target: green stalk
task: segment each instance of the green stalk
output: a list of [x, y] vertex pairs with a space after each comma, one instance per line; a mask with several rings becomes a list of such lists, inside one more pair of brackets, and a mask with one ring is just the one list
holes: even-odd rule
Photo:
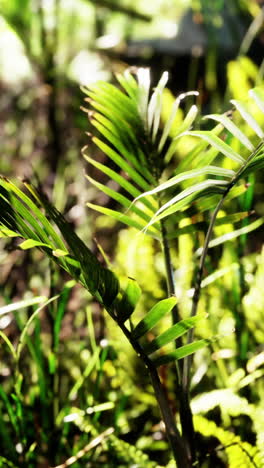
[[[193, 423], [193, 418], [190, 403], [189, 392], [184, 392], [182, 381], [182, 370], [177, 361], [175, 362], [176, 390], [179, 401], [179, 409], [182, 432], [183, 439], [190, 458], [194, 464], [196, 458], [195, 433]], [[167, 284], [168, 296], [175, 296], [176, 291], [175, 288], [174, 273], [171, 260], [171, 256], [165, 224], [161, 221], [162, 244], [165, 264]], [[172, 318], [173, 324], [177, 323], [180, 319], [177, 306], [174, 306], [172, 313]], [[180, 337], [175, 343], [176, 348], [182, 346], [182, 341]]]
[[173, 413], [170, 407], [163, 387], [158, 374], [156, 367], [146, 354], [140, 344], [135, 340], [133, 338], [130, 332], [121, 321], [116, 320], [119, 326], [137, 354], [143, 361], [147, 369], [152, 382], [153, 387], [165, 426], [167, 438], [171, 447], [172, 452], [178, 468], [191, 468], [193, 465], [193, 461], [189, 450], [176, 426]]

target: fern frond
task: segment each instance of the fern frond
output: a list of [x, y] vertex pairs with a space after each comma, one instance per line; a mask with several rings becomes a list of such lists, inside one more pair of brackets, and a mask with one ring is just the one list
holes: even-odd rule
[[199, 415], [194, 415], [194, 423], [196, 430], [206, 437], [210, 437], [212, 436], [217, 438], [221, 444], [220, 449], [224, 450], [228, 459], [228, 466], [235, 468], [260, 468], [260, 455], [258, 449], [246, 442], [242, 441], [240, 437], [218, 426], [213, 422]]

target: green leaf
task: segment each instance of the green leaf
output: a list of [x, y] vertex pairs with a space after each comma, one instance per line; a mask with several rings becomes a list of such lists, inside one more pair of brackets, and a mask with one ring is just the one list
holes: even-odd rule
[[[136, 198], [139, 194], [140, 196], [140, 191], [131, 183], [111, 169], [104, 165], [94, 160], [87, 155], [85, 154], [84, 156], [86, 160], [109, 177], [116, 182], [123, 188], [134, 198]], [[155, 212], [157, 204], [153, 205], [149, 200], [145, 200], [143, 199], [142, 203], [153, 212]]]
[[[23, 249], [35, 247], [42, 248], [47, 248], [46, 253], [72, 276], [79, 281], [102, 303], [108, 308], [111, 306], [110, 299], [116, 297], [119, 289], [119, 283], [116, 277], [110, 270], [106, 271], [101, 265], [95, 256], [83, 242], [75, 233], [69, 223], [65, 220], [63, 216], [48, 200], [46, 196], [26, 181], [24, 184], [36, 202], [44, 208], [48, 216], [59, 229], [63, 237], [67, 243], [73, 256], [69, 254], [64, 243], [44, 214], [43, 214], [34, 201], [6, 179], [0, 177], [0, 204], [4, 210], [0, 210], [0, 223], [8, 229], [17, 230], [20, 237], [24, 237], [25, 241], [22, 245]], [[34, 230], [29, 227], [31, 225]]]
[[[264, 217], [262, 217], [242, 228], [230, 232], [216, 238], [210, 241], [209, 246], [209, 248], [212, 248], [216, 246], [226, 242], [231, 241], [242, 235], [246, 234], [255, 230], [262, 226], [264, 223]], [[196, 252], [196, 254], [200, 256], [202, 253], [203, 249], [199, 248]]]
[[117, 310], [118, 316], [120, 321], [124, 322], [129, 318], [135, 309], [141, 295], [141, 289], [136, 281], [132, 278], [128, 278], [128, 282], [125, 290], [121, 299], [116, 308]]
[[152, 224], [186, 206], [201, 196], [204, 192], [208, 193], [207, 189], [212, 187], [212, 193], [221, 189], [227, 185], [227, 181], [223, 180], [209, 179], [202, 182], [194, 185], [184, 190], [170, 200], [161, 207], [155, 214], [152, 219], [145, 228], [149, 228]]
[[[169, 135], [177, 112], [181, 101], [182, 100], [188, 96], [193, 96], [193, 95], [197, 96], [199, 93], [195, 91], [190, 91], [192, 92], [188, 92], [180, 94], [175, 100], [172, 106], [171, 112], [169, 117], [166, 123], [165, 124], [159, 144], [158, 148], [158, 152], [161, 152], [166, 141]], [[190, 123], [188, 123], [187, 128], [189, 128], [193, 121], [192, 119]], [[182, 129], [181, 130], [181, 126], [178, 133], [181, 133]], [[198, 115], [196, 111], [195, 116]], [[188, 117], [186, 117], [185, 122], [187, 118]]]
[[[144, 190], [148, 189], [150, 187], [148, 182], [132, 167], [123, 159], [125, 158], [121, 156], [106, 144], [99, 139], [94, 136], [93, 142], [111, 159], [124, 171], [130, 176], [132, 180]], [[117, 147], [122, 155], [122, 147], [119, 143], [116, 147]], [[105, 130], [101, 131], [104, 136], [106, 132]], [[116, 140], [113, 138], [111, 138], [111, 143]], [[100, 126], [96, 125], [97, 129]]]
[[[117, 93], [117, 90], [112, 84], [100, 82], [93, 86], [93, 90], [86, 93], [92, 98], [91, 103], [93, 107], [97, 109], [104, 114], [115, 121], [120, 119], [120, 117], [134, 124], [136, 129], [143, 126], [139, 118], [138, 119], [139, 115], [135, 106], [131, 100], [122, 92]], [[102, 84], [106, 88], [107, 86], [107, 90], [102, 88]]]
[[161, 334], [144, 347], [144, 351], [148, 354], [152, 354], [154, 352], [158, 350], [167, 344], [177, 339], [187, 333], [187, 331], [195, 326], [198, 322], [206, 317], [206, 314], [201, 314], [181, 321], [177, 323], [167, 330]]
[[264, 92], [262, 88], [258, 87], [250, 90], [249, 93], [250, 97], [252, 97], [255, 101], [260, 110], [264, 113]]
[[254, 131], [259, 137], [260, 138], [264, 138], [264, 133], [259, 125], [254, 118], [248, 111], [245, 105], [242, 103], [236, 100], [229, 101], [233, 104], [241, 115], [244, 120], [245, 120], [249, 127], [251, 127]]
[[16, 232], [11, 230], [4, 226], [0, 226], [0, 238], [5, 237], [9, 238], [12, 237], [19, 237], [18, 233]]
[[[210, 201], [207, 205], [208, 209], [215, 208], [215, 199], [212, 195], [218, 194], [222, 196], [225, 190], [221, 185], [209, 184], [208, 188], [205, 186], [203, 190], [199, 190], [192, 193], [168, 208], [163, 212], [156, 217], [152, 218], [152, 222], [157, 222], [177, 212], [175, 216], [179, 215], [178, 211], [184, 209], [190, 205], [197, 200], [197, 204], [199, 203], [202, 197], [206, 198], [206, 201]], [[217, 202], [219, 200], [219, 196]]]
[[161, 301], [154, 305], [152, 309], [147, 313], [144, 319], [139, 322], [133, 331], [132, 334], [135, 339], [137, 339], [141, 337], [154, 327], [159, 321], [162, 318], [171, 311], [176, 304], [178, 300], [174, 297], [170, 297]]
[[254, 146], [242, 131], [225, 115], [213, 114], [209, 114], [211, 115], [207, 115], [203, 118], [210, 119], [212, 119], [218, 122], [219, 122], [249, 150], [252, 151], [254, 150]]
[[244, 234], [246, 234], [253, 231], [257, 229], [264, 224], [264, 217], [262, 217], [248, 225], [241, 228], [225, 234], [212, 240], [209, 244], [209, 248], [211, 248], [221, 244], [225, 242], [233, 240], [238, 237]]
[[25, 339], [27, 335], [28, 330], [31, 324], [42, 309], [55, 300], [59, 297], [58, 295], [54, 296], [46, 301], [46, 302], [38, 307], [29, 318], [26, 323], [23, 329], [18, 342], [16, 353], [17, 360], [21, 359], [20, 358], [22, 349], [25, 343]]
[[[211, 164], [219, 152], [218, 150], [211, 146], [207, 151], [206, 149], [208, 146], [208, 142], [203, 140], [196, 144], [192, 149], [180, 162], [178, 166], [175, 171], [175, 174], [179, 174], [185, 171], [191, 167], [195, 167], [197, 169], [204, 166]], [[221, 132], [223, 127], [219, 124], [214, 128], [210, 131], [215, 135], [219, 135]]]
[[164, 161], [168, 164], [175, 152], [175, 151], [178, 144], [179, 137], [186, 133], [190, 128], [197, 115], [198, 111], [198, 110], [197, 106], [193, 105], [190, 109], [187, 115], [182, 123], [178, 129], [177, 135], [174, 137], [164, 157]]
[[261, 147], [262, 153], [258, 153], [254, 158], [249, 161], [249, 162], [244, 168], [240, 175], [240, 179], [242, 177], [244, 178], [248, 176], [248, 175], [252, 173], [263, 169], [264, 167], [264, 142], [263, 145]]
[[213, 134], [209, 131], [188, 131], [190, 132], [186, 132], [186, 134], [199, 137], [200, 138], [206, 141], [212, 146], [214, 147], [220, 152], [230, 159], [236, 162], [240, 163], [244, 163], [245, 161], [243, 157], [241, 156], [236, 152], [227, 144], [220, 139], [220, 138]]
[[[167, 234], [167, 239], [173, 239], [178, 237], [181, 235], [193, 233], [200, 231], [205, 232], [208, 227], [208, 223], [204, 221], [198, 221], [191, 224], [175, 229]], [[238, 222], [248, 217], [253, 213], [250, 212], [240, 212], [229, 215], [223, 216], [216, 219], [215, 226], [217, 226], [237, 223]], [[201, 210], [199, 214], [203, 213]]]
[[16, 354], [15, 349], [13, 345], [6, 334], [0, 330], [0, 336], [6, 344], [9, 350], [12, 355], [13, 358], [16, 359]]
[[56, 249], [52, 251], [53, 256], [57, 257], [58, 258], [66, 256], [69, 254], [68, 252], [60, 249]]
[[161, 77], [150, 100], [148, 107], [148, 114], [147, 118], [148, 126], [148, 130], [152, 135], [152, 142], [154, 142], [156, 137], [159, 126], [161, 113], [162, 103], [162, 93], [167, 83], [168, 79], [168, 72], [164, 72]]
[[19, 246], [22, 250], [25, 250], [30, 249], [36, 247], [46, 247], [52, 249], [53, 247], [45, 243], [31, 239], [28, 239], [21, 243]]
[[18, 416], [17, 415], [13, 408], [12, 404], [11, 404], [9, 399], [3, 388], [1, 384], [0, 385], [0, 397], [2, 400], [4, 404], [6, 409], [11, 423], [14, 429], [17, 436], [19, 437], [20, 433]]
[[[123, 206], [128, 209], [144, 220], [148, 222], [150, 221], [151, 217], [148, 215], [142, 210], [133, 204], [128, 198], [121, 194], [116, 190], [112, 190], [111, 188], [96, 181], [90, 177], [86, 176], [89, 181], [100, 190], [111, 198], [115, 200]], [[157, 225], [155, 227], [159, 229]]]
[[173, 177], [153, 189], [142, 194], [135, 198], [134, 202], [144, 197], [149, 195], [153, 195], [161, 191], [163, 191], [184, 181], [192, 178], [196, 178], [208, 174], [216, 176], [221, 176], [231, 178], [235, 175], [235, 172], [231, 170], [223, 168], [220, 168], [216, 166], [206, 166], [202, 168], [197, 170], [187, 171]]
[[12, 462], [4, 457], [0, 456], [0, 466], [2, 466], [4, 468], [18, 468], [17, 465], [14, 465], [13, 462]]
[[[41, 239], [46, 239], [46, 232], [53, 240], [57, 248], [65, 249], [65, 246], [62, 240], [56, 232], [46, 217], [31, 199], [14, 184], [8, 181], [10, 190], [17, 196], [21, 198], [28, 208], [28, 214], [30, 210], [35, 215], [37, 220], [44, 226], [44, 231], [42, 228], [42, 235]], [[32, 192], [32, 186], [26, 182], [24, 184], [31, 194]], [[32, 226], [37, 228], [38, 222]]]
[[[202, 199], [197, 200], [196, 205], [197, 203], [197, 208], [199, 212], [203, 212], [210, 209], [214, 208], [219, 200], [219, 196], [213, 195], [210, 196]], [[226, 198], [226, 202], [227, 202], [242, 195], [247, 191], [248, 187], [249, 186], [245, 184], [233, 187], [229, 193]]]
[[152, 225], [149, 229], [146, 229], [145, 225], [124, 214], [117, 211], [112, 210], [108, 208], [97, 205], [91, 203], [87, 203], [87, 206], [96, 211], [111, 217], [116, 220], [131, 227], [133, 227], [140, 231], [144, 230], [144, 232], [148, 235], [157, 239], [159, 239], [159, 234], [156, 230], [152, 229]]
[[200, 339], [202, 340], [195, 341], [189, 344], [187, 344], [183, 346], [172, 352], [162, 356], [156, 357], [158, 358], [153, 359], [154, 364], [158, 367], [162, 365], [167, 364], [176, 360], [178, 360], [188, 356], [203, 348], [208, 345], [213, 341], [209, 339]]
[[59, 345], [59, 336], [63, 317], [66, 311], [67, 304], [72, 290], [76, 283], [74, 280], [70, 280], [65, 284], [57, 302], [56, 314], [53, 327], [54, 347], [55, 358]]
[[137, 83], [133, 76], [130, 74], [128, 70], [125, 70], [124, 75], [117, 73], [116, 76], [117, 79], [123, 88], [135, 103], [138, 95], [138, 88]]
[[[147, 163], [146, 158], [139, 145], [138, 144], [138, 140], [136, 132], [133, 132], [129, 126], [128, 127], [124, 121], [123, 125], [123, 129], [118, 127], [111, 121], [107, 118], [98, 112], [93, 114], [93, 118], [91, 121], [91, 123], [99, 122], [110, 131], [106, 132], [103, 128], [103, 134], [119, 151], [126, 159], [137, 171], [140, 174], [148, 181], [153, 182], [154, 180], [152, 176], [147, 167]], [[147, 182], [143, 179], [145, 184]], [[97, 126], [98, 130], [100, 128]]]

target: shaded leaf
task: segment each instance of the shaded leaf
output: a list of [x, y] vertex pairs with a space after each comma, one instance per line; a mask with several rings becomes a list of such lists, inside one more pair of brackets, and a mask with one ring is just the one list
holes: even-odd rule
[[116, 308], [119, 320], [123, 322], [125, 322], [131, 315], [135, 309], [141, 295], [141, 289], [136, 281], [132, 278], [128, 278], [128, 282], [126, 288], [123, 293], [123, 295]]

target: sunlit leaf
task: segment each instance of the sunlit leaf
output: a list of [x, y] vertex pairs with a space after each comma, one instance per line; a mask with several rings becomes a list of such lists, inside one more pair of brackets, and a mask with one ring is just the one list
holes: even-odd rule
[[211, 115], [207, 115], [203, 118], [212, 119], [220, 123], [242, 143], [245, 147], [251, 151], [255, 150], [254, 149], [254, 146], [242, 131], [225, 115], [224, 114], [220, 115], [216, 114], [209, 114]]
[[255, 101], [260, 110], [264, 113], [264, 91], [262, 88], [258, 87], [256, 88], [254, 88], [249, 91], [249, 94]]
[[231, 100], [230, 102], [234, 105], [243, 118], [246, 122], [254, 131], [259, 137], [260, 138], [264, 138], [264, 133], [259, 125], [252, 115], [249, 113], [245, 105], [242, 103], [236, 100]]
[[177, 299], [175, 297], [171, 297], [161, 301], [154, 305], [154, 306], [146, 315], [143, 320], [140, 321], [135, 328], [132, 333], [133, 337], [137, 339], [144, 335], [150, 330], [158, 323], [160, 319], [170, 312], [177, 303]]
[[199, 137], [204, 140], [208, 142], [210, 145], [214, 147], [220, 152], [230, 159], [236, 162], [241, 163], [245, 162], [244, 158], [241, 156], [236, 152], [227, 144], [217, 136], [213, 134], [209, 131], [191, 131], [186, 133], [186, 134]]
[[154, 364], [158, 367], [162, 365], [167, 364], [176, 360], [178, 360], [188, 356], [203, 348], [211, 343], [211, 339], [200, 339], [202, 340], [195, 341], [189, 344], [187, 344], [170, 353], [160, 356], [154, 359], [153, 360]]
[[151, 354], [172, 341], [177, 339], [187, 333], [188, 330], [192, 328], [201, 320], [205, 318], [205, 314], [201, 314], [194, 317], [188, 318], [177, 323], [161, 334], [144, 347], [144, 351], [148, 354]]

